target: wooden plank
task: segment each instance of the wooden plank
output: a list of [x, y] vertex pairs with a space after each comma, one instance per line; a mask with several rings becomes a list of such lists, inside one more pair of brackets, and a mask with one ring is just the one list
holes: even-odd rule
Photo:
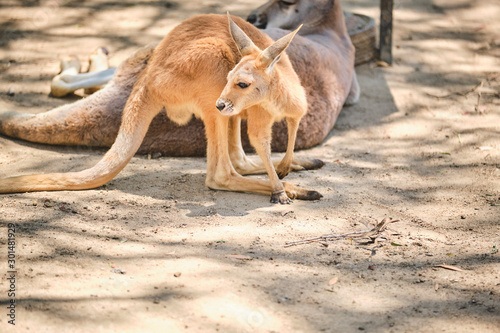
[[394, 0], [380, 0], [380, 44], [379, 42], [380, 60], [392, 65], [392, 36], [393, 6]]

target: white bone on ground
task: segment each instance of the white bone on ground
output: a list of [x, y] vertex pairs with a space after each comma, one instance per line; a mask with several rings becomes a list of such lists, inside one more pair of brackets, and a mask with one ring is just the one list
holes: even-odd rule
[[92, 88], [104, 85], [109, 82], [112, 78], [116, 69], [117, 68], [110, 68], [103, 71], [97, 72], [87, 73], [83, 73], [79, 74], [74, 72], [70, 74], [65, 71], [54, 78], [51, 85], [51, 92], [53, 96], [60, 97], [64, 96], [75, 91], [79, 89], [86, 88]]
[[[97, 72], [103, 71], [109, 68], [108, 56], [108, 52], [102, 47], [95, 50], [90, 56], [88, 73]], [[91, 94], [103, 88], [105, 84], [85, 89], [85, 94]]]
[[109, 68], [108, 59], [108, 54], [104, 52], [102, 48], [100, 48], [96, 50], [90, 55], [89, 67], [88, 72], [97, 72], [105, 70]]

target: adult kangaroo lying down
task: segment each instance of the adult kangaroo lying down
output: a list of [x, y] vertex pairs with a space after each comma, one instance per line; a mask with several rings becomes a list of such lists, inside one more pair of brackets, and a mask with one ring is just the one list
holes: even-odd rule
[[[7, 114], [2, 116], [0, 128], [4, 133], [34, 141], [64, 144], [81, 144], [94, 143], [105, 137], [114, 137], [109, 125], [117, 103], [126, 97], [128, 88], [137, 80], [124, 111], [120, 132], [113, 147], [95, 167], [78, 173], [26, 176], [11, 178], [0, 181], [0, 192], [9, 192], [92, 188], [103, 184], [113, 178], [127, 163], [138, 148], [152, 118], [165, 106], [169, 116], [179, 123], [187, 123], [193, 112], [204, 121], [208, 140], [207, 152], [208, 162], [206, 185], [218, 189], [270, 193], [276, 189], [268, 182], [246, 179], [235, 172], [228, 155], [229, 149], [234, 163], [242, 174], [263, 171], [246, 159], [239, 141], [239, 119], [222, 116], [215, 110], [214, 103], [226, 83], [226, 75], [240, 57], [233, 45], [231, 57], [221, 56], [220, 49], [215, 56], [206, 54], [220, 46], [217, 39], [207, 33], [214, 24], [218, 24], [217, 38], [230, 38], [226, 28], [222, 29], [221, 18], [216, 16], [200, 16], [186, 22], [168, 35], [151, 56], [154, 46], [139, 51], [119, 68], [112, 82], [97, 94], [67, 107], [63, 107], [37, 116]], [[291, 46], [295, 68], [306, 88], [309, 112], [315, 111], [323, 128], [328, 122], [333, 123], [347, 98], [356, 99], [358, 90], [353, 70], [354, 51], [346, 30], [341, 8], [337, 1], [326, 0], [313, 2], [297, 1], [295, 5], [286, 4], [292, 12], [300, 14], [305, 12], [304, 21], [305, 37], [299, 36]], [[241, 20], [239, 24], [261, 49], [272, 43], [267, 36]], [[287, 183], [282, 184], [289, 198], [310, 199], [320, 198], [318, 193], [297, 188]], [[102, 130], [86, 134], [84, 123], [103, 122]], [[314, 168], [320, 166], [318, 161], [295, 161], [294, 167]], [[282, 37], [287, 32], [280, 29], [273, 28], [266, 31], [275, 37]], [[186, 24], [194, 24], [198, 29], [187, 30], [195, 35], [181, 34]], [[205, 88], [204, 99], [191, 93]], [[172, 85], [158, 80], [166, 74]], [[273, 0], [267, 9], [283, 5]], [[202, 65], [203, 71], [193, 70], [193, 64]], [[195, 77], [203, 74], [208, 68], [212, 74], [203, 77]], [[272, 200], [286, 202], [280, 194]], [[204, 45], [187, 42], [203, 40]], [[184, 57], [183, 51], [191, 51], [189, 57]], [[317, 21], [319, 12], [325, 19]], [[197, 141], [190, 138], [190, 146]], [[289, 171], [283, 169], [282, 177]], [[228, 122], [232, 130], [228, 134]], [[69, 127], [67, 132], [60, 127]], [[176, 97], [176, 91], [183, 97]], [[273, 21], [269, 14], [269, 22]]]

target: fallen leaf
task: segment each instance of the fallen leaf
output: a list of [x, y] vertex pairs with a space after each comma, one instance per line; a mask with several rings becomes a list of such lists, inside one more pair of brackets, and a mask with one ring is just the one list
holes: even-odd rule
[[375, 64], [376, 67], [383, 67], [385, 68], [390, 67], [392, 66], [387, 63], [388, 62], [382, 61], [376, 61]]
[[329, 286], [331, 286], [335, 284], [339, 281], [339, 278], [335, 276], [336, 277], [331, 278], [329, 282], [328, 283]]
[[125, 271], [121, 269], [116, 268], [112, 268], [111, 271], [112, 272], [118, 274], [126, 274], [126, 271]]
[[462, 272], [463, 270], [455, 266], [450, 265], [446, 265], [442, 264], [444, 265], [436, 265], [433, 267], [437, 267], [446, 269], [456, 271]]
[[486, 24], [482, 23], [484, 24], [481, 24], [474, 28], [474, 31], [480, 31], [486, 28]]
[[391, 242], [391, 245], [394, 246], [403, 246], [403, 245], [393, 242]]
[[248, 256], [237, 254], [233, 254], [225, 256], [228, 258], [240, 260], [252, 260], [253, 258]]

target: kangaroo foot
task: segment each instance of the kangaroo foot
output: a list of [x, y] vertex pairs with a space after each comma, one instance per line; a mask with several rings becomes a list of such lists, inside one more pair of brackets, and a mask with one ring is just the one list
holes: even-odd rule
[[302, 169], [300, 170], [314, 170], [322, 168], [325, 164], [322, 160], [317, 159], [303, 158], [294, 158], [293, 162], [292, 163], [292, 170], [297, 170], [297, 168], [301, 167]]
[[276, 167], [276, 171], [280, 179], [282, 179], [288, 175], [291, 171], [295, 171], [314, 170], [319, 169], [325, 165], [325, 163], [318, 159], [311, 159], [305, 158], [295, 159], [295, 157], [291, 165], [281, 164], [281, 163]]
[[291, 184], [292, 183], [283, 182], [287, 196], [292, 199], [307, 200], [309, 201], [318, 200], [324, 196], [319, 193], [319, 192], [312, 190], [303, 189]]

